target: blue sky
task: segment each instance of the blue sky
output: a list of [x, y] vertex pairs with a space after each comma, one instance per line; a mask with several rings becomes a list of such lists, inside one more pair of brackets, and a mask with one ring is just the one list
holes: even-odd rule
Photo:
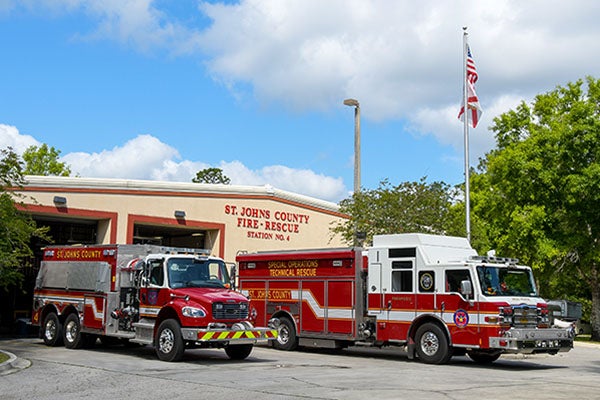
[[28, 146], [46, 143], [60, 150], [62, 158], [79, 176], [182, 181], [191, 181], [196, 171], [209, 167], [222, 168], [233, 184], [270, 186], [336, 202], [348, 196], [353, 186], [354, 109], [341, 104], [345, 98], [357, 98], [361, 105], [362, 187], [375, 188], [386, 178], [393, 184], [421, 179], [457, 184], [463, 180], [463, 126], [457, 118], [462, 88], [462, 26], [469, 26], [469, 41], [479, 74], [477, 90], [484, 112], [480, 125], [470, 133], [471, 165], [495, 145], [489, 128], [494, 117], [539, 94], [600, 71], [600, 4], [589, 1], [456, 1], [272, 0], [234, 1], [158, 0], [0, 0], [0, 49], [4, 52], [0, 66], [0, 147], [11, 146], [20, 153]]

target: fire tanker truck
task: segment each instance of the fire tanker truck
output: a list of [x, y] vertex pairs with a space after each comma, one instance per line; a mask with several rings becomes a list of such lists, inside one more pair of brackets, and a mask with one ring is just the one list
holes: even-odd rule
[[555, 353], [569, 351], [573, 345], [573, 333], [570, 329], [553, 327], [546, 302], [539, 297], [531, 269], [518, 263], [516, 259], [479, 256], [465, 238], [418, 234], [375, 235], [372, 248], [321, 249], [238, 254], [240, 290], [252, 299], [250, 315], [259, 324], [273, 318], [278, 319], [278, 338], [272, 344], [280, 350], [294, 350], [297, 346], [331, 348], [344, 348], [350, 346], [405, 346], [410, 359], [417, 357], [424, 363], [443, 364], [454, 355], [468, 354], [477, 363], [491, 363], [504, 353]]
[[248, 318], [249, 306], [248, 298], [233, 290], [228, 267], [222, 259], [208, 256], [200, 251], [169, 248], [149, 245], [99, 245], [94, 246], [54, 246], [45, 248], [34, 291], [32, 324], [41, 326], [40, 336], [48, 346], [64, 345], [72, 349], [90, 346], [98, 339], [109, 342], [120, 341], [154, 346], [159, 359], [166, 361], [179, 361], [186, 347], [223, 348], [230, 359], [244, 359], [250, 354], [255, 343], [275, 339], [277, 329], [254, 327]]

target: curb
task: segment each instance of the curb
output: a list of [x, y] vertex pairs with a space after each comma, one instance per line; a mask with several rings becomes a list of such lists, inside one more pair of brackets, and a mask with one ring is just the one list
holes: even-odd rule
[[13, 354], [3, 350], [0, 350], [0, 352], [10, 357], [8, 360], [0, 364], [0, 376], [4, 375], [24, 369], [30, 366], [32, 364], [27, 360], [19, 359]]
[[574, 347], [576, 346], [581, 347], [596, 348], [600, 348], [600, 343], [594, 342], [578, 341], [574, 341]]

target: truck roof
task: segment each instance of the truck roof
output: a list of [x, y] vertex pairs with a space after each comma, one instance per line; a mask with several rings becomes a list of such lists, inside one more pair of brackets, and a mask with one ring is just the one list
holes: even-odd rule
[[426, 264], [464, 262], [472, 256], [476, 256], [477, 252], [472, 248], [468, 240], [462, 237], [446, 236], [418, 233], [408, 233], [404, 234], [378, 235], [373, 236], [373, 244], [372, 249], [383, 248], [416, 248], [422, 256]]

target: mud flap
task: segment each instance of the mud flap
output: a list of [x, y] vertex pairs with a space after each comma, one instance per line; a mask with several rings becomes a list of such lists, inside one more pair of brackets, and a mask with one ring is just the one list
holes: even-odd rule
[[406, 347], [407, 347], [407, 355], [409, 360], [414, 360], [415, 358], [415, 353], [416, 345], [412, 338], [409, 338], [409, 341]]

